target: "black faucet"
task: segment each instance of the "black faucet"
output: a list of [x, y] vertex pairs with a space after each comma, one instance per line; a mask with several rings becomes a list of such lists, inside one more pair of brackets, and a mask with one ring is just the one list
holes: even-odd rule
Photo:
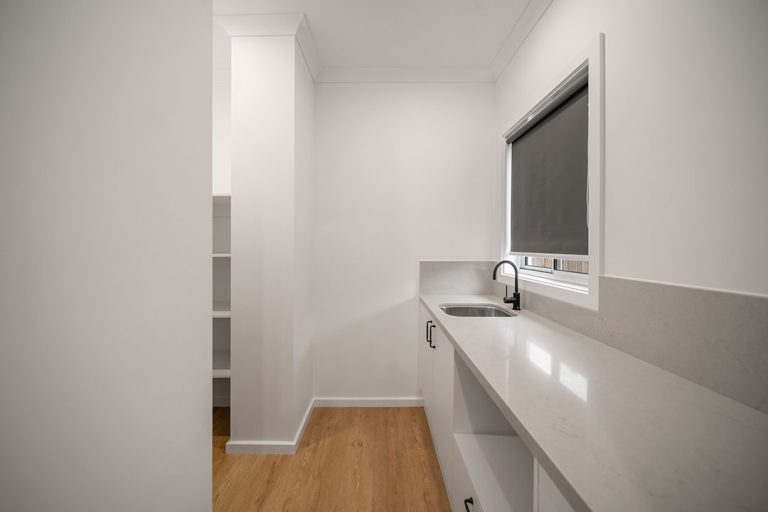
[[514, 292], [511, 298], [508, 295], [508, 290], [505, 284], [505, 296], [503, 299], [504, 303], [512, 304], [512, 310], [520, 310], [520, 294], [518, 290], [518, 268], [514, 263], [508, 260], [502, 260], [496, 264], [493, 270], [493, 280], [497, 280], [497, 271], [499, 267], [506, 263], [512, 266], [515, 272]]

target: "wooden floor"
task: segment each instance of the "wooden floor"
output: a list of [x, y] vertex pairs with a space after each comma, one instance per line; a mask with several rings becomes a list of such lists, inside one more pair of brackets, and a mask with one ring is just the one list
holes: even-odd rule
[[449, 505], [423, 408], [314, 408], [300, 445], [295, 455], [233, 455], [224, 453], [229, 431], [229, 408], [215, 408], [213, 416], [213, 512], [266, 511], [334, 511], [369, 511], [404, 512], [450, 511]]

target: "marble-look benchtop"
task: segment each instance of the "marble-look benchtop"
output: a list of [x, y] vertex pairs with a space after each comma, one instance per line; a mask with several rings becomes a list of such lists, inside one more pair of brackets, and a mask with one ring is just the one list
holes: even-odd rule
[[768, 419], [767, 415], [523, 309], [515, 318], [473, 318], [448, 316], [438, 306], [445, 303], [501, 303], [496, 297], [472, 295], [422, 295], [420, 299], [523, 441], [577, 511], [606, 512], [768, 510]]

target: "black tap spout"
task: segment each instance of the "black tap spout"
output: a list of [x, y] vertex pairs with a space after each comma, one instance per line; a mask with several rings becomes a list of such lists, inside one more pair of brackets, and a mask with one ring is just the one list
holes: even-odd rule
[[512, 262], [508, 260], [502, 260], [495, 265], [492, 276], [493, 280], [497, 280], [497, 272], [500, 267], [504, 264], [508, 264], [512, 266], [514, 270], [514, 292], [512, 297], [507, 296], [507, 288], [505, 285], [505, 293], [504, 302], [512, 304], [514, 310], [520, 310], [520, 295], [518, 289], [518, 269], [516, 265]]

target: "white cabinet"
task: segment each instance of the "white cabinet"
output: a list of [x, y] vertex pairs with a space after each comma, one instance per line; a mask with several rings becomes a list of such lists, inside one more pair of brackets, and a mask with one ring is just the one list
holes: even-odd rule
[[516, 433], [462, 357], [455, 352], [453, 344], [426, 307], [420, 303], [418, 343], [418, 384], [422, 394], [431, 434], [446, 489], [453, 512], [572, 512], [571, 508], [561, 509], [557, 498], [563, 498], [543, 471], [546, 479], [539, 485], [537, 476], [539, 469], [531, 453]]
[[430, 327], [433, 323], [431, 317], [423, 304], [419, 305], [419, 335], [417, 336], [418, 344], [418, 383], [424, 402], [424, 407], [428, 417], [431, 403], [432, 393], [432, 368], [433, 350], [428, 342]]
[[456, 444], [452, 463], [451, 480], [451, 487], [449, 491], [449, 498], [452, 510], [457, 511], [464, 512], [468, 509], [471, 512], [478, 512], [482, 511], [482, 507], [476, 494], [472, 482], [457, 445]]
[[449, 482], [445, 475], [450, 475], [451, 459], [453, 452], [453, 401], [454, 353], [452, 344], [443, 331], [438, 327], [433, 329], [431, 339], [434, 346], [433, 353], [432, 378], [432, 411], [430, 415], [430, 424], [433, 440], [447, 486]]
[[420, 331], [418, 339], [418, 380], [422, 395], [433, 442], [447, 490], [450, 486], [451, 460], [453, 452], [453, 377], [454, 371], [453, 362], [453, 346], [423, 305], [420, 305]]
[[567, 501], [546, 472], [535, 459], [534, 462], [534, 486], [535, 500], [534, 512], [574, 512], [574, 510]]
[[463, 498], [471, 495], [476, 507], [469, 510], [477, 510], [479, 505], [488, 512], [531, 512], [533, 505], [532, 495], [533, 485], [531, 467], [532, 456], [518, 436], [508, 435], [467, 434], [455, 434], [457, 449], [457, 458], [461, 459], [470, 480], [470, 485]]

